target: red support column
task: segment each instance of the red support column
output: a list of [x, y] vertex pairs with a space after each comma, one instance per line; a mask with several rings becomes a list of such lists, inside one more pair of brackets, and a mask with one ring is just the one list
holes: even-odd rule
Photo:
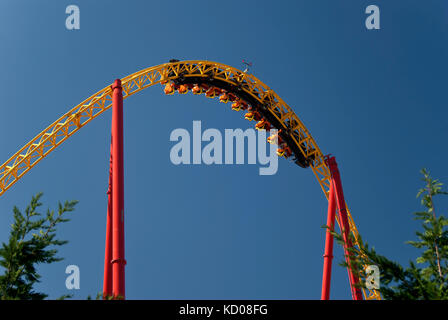
[[360, 288], [354, 286], [359, 283], [358, 277], [353, 273], [350, 261], [350, 254], [349, 249], [353, 247], [352, 243], [349, 236], [350, 234], [350, 229], [345, 201], [342, 186], [340, 175], [337, 164], [335, 158], [330, 156], [331, 157], [327, 157], [327, 165], [329, 166], [335, 190], [335, 194], [338, 208], [339, 216], [339, 221], [341, 229], [344, 242], [344, 247], [346, 259], [348, 266], [348, 272], [352, 296], [353, 300], [363, 300], [362, 292]]
[[335, 215], [336, 203], [334, 191], [334, 186], [333, 181], [331, 181], [328, 200], [327, 225], [330, 229], [327, 229], [326, 233], [326, 237], [324, 259], [324, 265], [323, 274], [322, 287], [321, 300], [329, 300], [330, 296], [331, 276], [332, 263], [333, 253], [333, 245], [334, 241], [332, 231], [334, 231]]
[[111, 140], [110, 157], [109, 180], [109, 184], [107, 193], [108, 197], [107, 215], [106, 232], [105, 255], [104, 273], [103, 288], [103, 299], [109, 296], [112, 296], [112, 242], [112, 151], [113, 149]]
[[112, 87], [112, 142], [113, 150], [112, 157], [113, 161], [112, 166], [112, 196], [113, 200], [112, 209], [112, 242], [113, 246], [112, 250], [113, 296], [125, 299], [125, 264], [126, 264], [124, 252], [124, 175], [123, 152], [123, 100], [121, 83], [120, 79], [116, 79]]

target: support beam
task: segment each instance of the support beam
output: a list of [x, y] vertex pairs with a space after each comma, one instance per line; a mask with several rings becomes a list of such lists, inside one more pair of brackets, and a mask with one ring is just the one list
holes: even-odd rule
[[349, 250], [353, 247], [350, 237], [350, 228], [344, 196], [342, 186], [340, 175], [337, 164], [335, 158], [331, 156], [327, 156], [326, 161], [331, 173], [332, 181], [334, 185], [336, 199], [339, 217], [339, 221], [342, 235], [344, 242], [344, 247], [345, 255], [348, 266], [347, 268], [348, 272], [352, 296], [353, 300], [363, 300], [361, 289], [355, 286], [360, 282], [358, 278], [353, 271], [351, 266], [350, 259], [351, 254]]
[[103, 289], [103, 300], [112, 295], [112, 241], [112, 169], [112, 153], [113, 149], [111, 140], [110, 156], [109, 179], [108, 189], [107, 193], [108, 197], [107, 216], [106, 231], [105, 254], [104, 272]]
[[125, 299], [125, 262], [124, 241], [124, 175], [123, 152], [123, 99], [121, 81], [117, 78], [112, 87], [112, 142], [113, 150], [112, 157], [113, 161], [112, 166], [112, 196], [113, 200], [112, 207], [112, 242], [113, 246], [112, 251], [113, 295], [116, 298]]
[[324, 259], [324, 264], [322, 285], [321, 300], [329, 300], [330, 296], [331, 276], [332, 263], [333, 255], [333, 248], [334, 238], [331, 232], [334, 231], [335, 217], [336, 203], [334, 191], [334, 185], [331, 180], [328, 203], [327, 224], [326, 224], [329, 229], [326, 230], [326, 237]]

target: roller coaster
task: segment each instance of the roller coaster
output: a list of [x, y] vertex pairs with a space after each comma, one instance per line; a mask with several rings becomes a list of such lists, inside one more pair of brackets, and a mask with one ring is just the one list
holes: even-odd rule
[[196, 95], [204, 94], [207, 98], [218, 98], [221, 103], [231, 103], [231, 109], [235, 111], [245, 111], [245, 119], [256, 122], [256, 129], [269, 131], [275, 127], [278, 133], [269, 137], [267, 142], [278, 144], [277, 155], [289, 159], [302, 168], [311, 168], [328, 202], [327, 226], [331, 226], [326, 233], [326, 239], [321, 299], [329, 300], [333, 243], [333, 236], [330, 230], [334, 224], [335, 217], [344, 240], [344, 246], [352, 298], [356, 300], [381, 300], [379, 290], [363, 288], [357, 284], [364, 279], [359, 279], [350, 267], [349, 250], [351, 246], [360, 246], [358, 232], [352, 216], [345, 203], [339, 171], [334, 157], [324, 155], [303, 123], [290, 107], [269, 87], [250, 73], [216, 62], [197, 60], [182, 61], [170, 60], [170, 62], [144, 69], [120, 79], [89, 97], [63, 115], [21, 148], [0, 167], [0, 197], [43, 159], [76, 132], [112, 107], [112, 135], [106, 235], [106, 246], [103, 291], [104, 296], [125, 297], [124, 290], [124, 221], [123, 198], [123, 127], [122, 122], [123, 100], [147, 88], [160, 84], [167, 95], [192, 93]]

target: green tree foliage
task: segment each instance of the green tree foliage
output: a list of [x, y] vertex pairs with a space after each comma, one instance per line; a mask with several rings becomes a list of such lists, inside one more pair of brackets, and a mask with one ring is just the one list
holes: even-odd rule
[[[122, 296], [118, 295], [114, 297], [115, 296], [111, 296], [105, 295], [101, 292], [100, 292], [96, 295], [95, 300], [124, 300], [124, 298]], [[87, 300], [93, 300], [91, 296], [92, 295], [88, 295]]]
[[[62, 258], [56, 256], [58, 251], [57, 247], [66, 244], [67, 241], [56, 239], [56, 227], [61, 223], [67, 222], [66, 213], [73, 211], [78, 201], [67, 201], [63, 204], [59, 203], [57, 213], [49, 209], [43, 217], [37, 210], [43, 204], [39, 202], [42, 196], [42, 192], [32, 197], [30, 204], [26, 207], [24, 215], [16, 206], [13, 210], [14, 216], [14, 220], [8, 243], [3, 243], [0, 249], [0, 265], [4, 268], [4, 272], [0, 277], [0, 299], [40, 300], [46, 298], [46, 294], [34, 290], [34, 285], [39, 282], [41, 277], [36, 268], [38, 264], [48, 264], [62, 260]], [[65, 298], [69, 296], [64, 296], [60, 298]]]
[[[407, 268], [379, 254], [360, 238], [358, 240], [360, 245], [348, 251], [348, 255], [354, 272], [363, 280], [359, 285], [365, 288], [366, 284], [365, 280], [368, 276], [362, 266], [371, 265], [377, 265], [380, 270], [380, 286], [379, 291], [384, 299], [399, 300], [440, 300], [448, 299], [448, 219], [441, 214], [437, 216], [433, 198], [448, 194], [442, 190], [443, 184], [437, 180], [432, 178], [427, 170], [423, 168], [421, 172], [423, 176], [424, 187], [420, 189], [417, 195], [424, 210], [414, 213], [414, 219], [421, 221], [422, 230], [416, 232], [417, 240], [406, 243], [421, 250], [421, 255], [414, 261], [410, 261]], [[343, 245], [343, 239], [340, 234], [333, 232], [337, 241]], [[345, 260], [341, 265], [347, 267]]]

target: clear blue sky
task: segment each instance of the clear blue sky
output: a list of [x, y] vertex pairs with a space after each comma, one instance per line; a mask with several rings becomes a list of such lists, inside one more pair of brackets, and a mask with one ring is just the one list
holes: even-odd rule
[[[337, 157], [347, 200], [361, 235], [381, 253], [405, 264], [418, 253], [403, 242], [413, 239], [417, 224], [410, 214], [420, 208], [415, 196], [421, 184], [419, 170], [425, 166], [438, 178], [448, 184], [446, 141], [448, 137], [446, 86], [448, 42], [448, 5], [446, 1], [231, 1], [222, 2], [200, 1], [5, 1], [0, 2], [0, 111], [0, 163], [4, 162], [23, 145], [76, 104], [113, 81], [143, 68], [167, 62], [171, 58], [212, 60], [242, 68], [241, 59], [253, 60], [252, 73], [274, 89], [293, 109], [309, 129], [324, 153], [332, 153]], [[170, 133], [175, 128], [191, 129], [193, 120], [201, 120], [204, 128], [246, 128], [252, 125], [227, 106], [203, 97], [183, 96], [164, 96], [161, 87], [153, 87], [125, 101], [125, 158], [126, 266], [127, 298], [135, 299], [318, 299], [320, 295], [325, 231], [321, 227], [326, 221], [326, 201], [310, 169], [304, 170], [285, 160], [280, 161], [278, 174], [271, 176], [258, 176], [258, 165], [222, 166], [175, 166], [169, 161]], [[59, 251], [64, 261], [40, 268], [44, 278], [38, 288], [54, 298], [71, 292], [65, 288], [65, 266], [77, 264], [81, 271], [81, 289], [75, 292], [75, 298], [83, 299], [102, 290], [111, 111], [85, 127], [44, 160], [0, 198], [0, 241], [6, 241], [10, 230], [13, 204], [23, 208], [34, 193], [43, 190], [45, 207], [56, 207], [57, 200], [76, 199], [80, 201], [70, 223], [59, 228], [60, 237], [71, 241]], [[333, 276], [332, 298], [349, 299], [347, 271], [335, 264]], [[70, 4], [80, 5], [82, 29], [68, 32], [65, 27], [65, 7]], [[369, 31], [364, 26], [366, 6], [377, 4], [381, 11], [381, 30]], [[336, 247], [337, 261], [341, 261], [342, 249]], [[447, 209], [447, 201], [436, 205]]]

